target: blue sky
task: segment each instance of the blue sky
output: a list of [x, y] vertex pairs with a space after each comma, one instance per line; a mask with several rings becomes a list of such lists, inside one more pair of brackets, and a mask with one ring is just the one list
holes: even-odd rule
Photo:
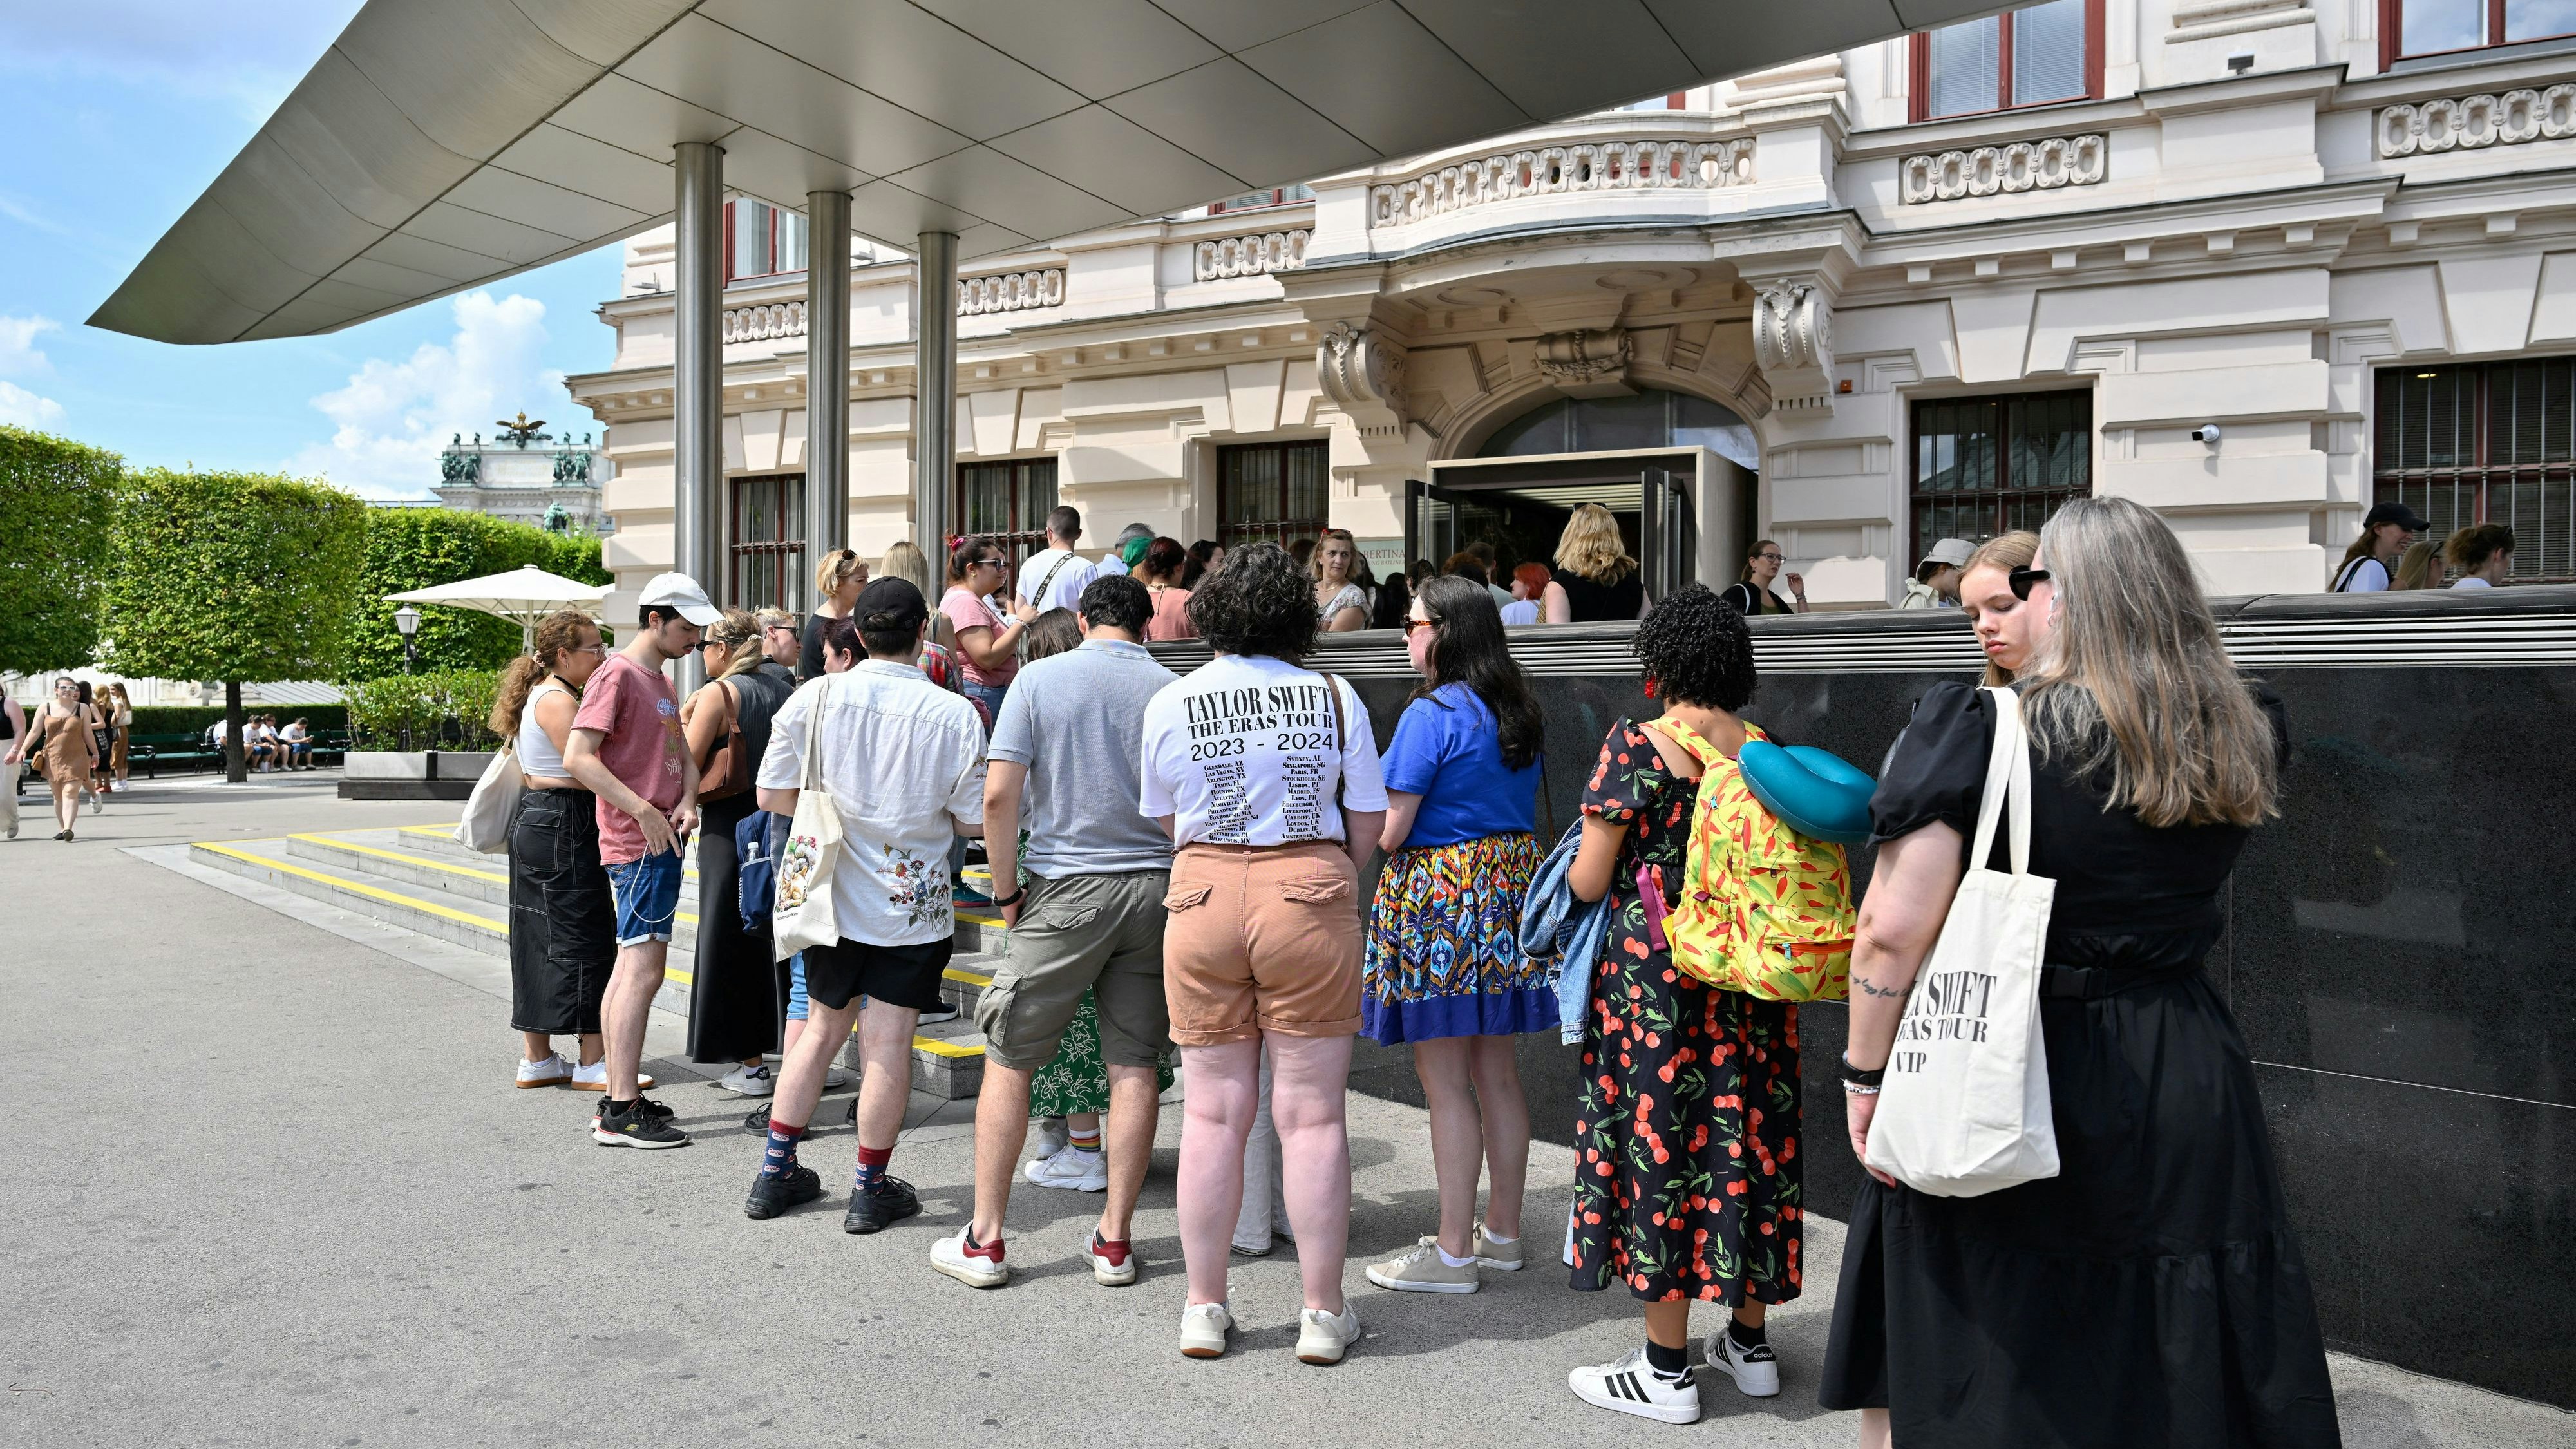
[[274, 471], [325, 477], [368, 496], [418, 495], [436, 478], [436, 454], [452, 433], [482, 431], [521, 409], [579, 432], [597, 427], [562, 391], [561, 375], [605, 367], [613, 336], [591, 313], [619, 290], [616, 246], [324, 337], [184, 348], [91, 329], [83, 321], [234, 155], [357, 10], [361, 0], [262, 0], [252, 5], [192, 0], [14, 0], [0, 4], [0, 132], [10, 143], [0, 163], [0, 419], [113, 449], [138, 465]]

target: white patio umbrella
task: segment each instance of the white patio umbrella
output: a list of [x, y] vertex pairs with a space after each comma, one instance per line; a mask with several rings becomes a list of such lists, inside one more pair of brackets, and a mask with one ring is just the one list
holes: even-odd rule
[[523, 647], [532, 647], [534, 626], [544, 617], [564, 608], [577, 608], [597, 619], [601, 614], [600, 603], [611, 586], [581, 583], [527, 564], [521, 569], [384, 596], [388, 601], [417, 604], [436, 604], [469, 609], [511, 619], [523, 625]]

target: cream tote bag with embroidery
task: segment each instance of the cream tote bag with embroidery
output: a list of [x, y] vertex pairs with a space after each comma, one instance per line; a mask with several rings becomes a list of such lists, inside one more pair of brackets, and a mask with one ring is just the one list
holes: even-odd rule
[[836, 944], [842, 937], [834, 902], [833, 881], [844, 851], [843, 827], [838, 809], [823, 781], [822, 764], [826, 715], [823, 698], [819, 694], [808, 728], [802, 785], [786, 841], [775, 864], [777, 885], [772, 921], [775, 959], [783, 961], [807, 947]]
[[[1925, 1194], [1952, 1198], [1980, 1195], [2059, 1173], [2039, 1004], [2040, 979], [2055, 882], [2029, 874], [2031, 768], [2029, 742], [2016, 693], [1989, 687], [1997, 721], [1969, 863], [1938, 939], [1913, 982], [1868, 1136], [1866, 1163]], [[1999, 818], [2008, 818], [2009, 873], [1988, 869]]]

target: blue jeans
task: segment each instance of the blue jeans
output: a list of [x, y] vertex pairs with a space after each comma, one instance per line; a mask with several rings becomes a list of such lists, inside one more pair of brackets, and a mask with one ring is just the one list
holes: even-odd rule
[[671, 941], [683, 874], [682, 858], [675, 852], [651, 854], [634, 861], [607, 864], [606, 869], [615, 898], [616, 914], [616, 943], [621, 947], [655, 941]]
[[810, 1007], [807, 989], [804, 952], [799, 951], [790, 958], [790, 991], [785, 1018], [790, 1021], [802, 1021], [810, 1019]]
[[988, 718], [988, 731], [992, 724], [997, 724], [1009, 685], [988, 685], [961, 678], [960, 687], [968, 697], [983, 705]]

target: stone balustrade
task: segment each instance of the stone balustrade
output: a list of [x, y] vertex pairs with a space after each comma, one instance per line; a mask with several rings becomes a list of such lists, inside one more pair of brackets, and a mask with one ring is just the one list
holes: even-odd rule
[[1061, 306], [1065, 299], [1065, 268], [1053, 267], [961, 278], [958, 283], [958, 315], [978, 315]]
[[1264, 275], [1303, 268], [1310, 231], [1304, 227], [1201, 241], [1193, 247], [1193, 276], [1198, 281]]
[[1653, 139], [1580, 142], [1524, 149], [1447, 166], [1401, 181], [1371, 187], [1368, 224], [1373, 228], [1402, 226], [1450, 213], [1526, 197], [1574, 193], [1665, 190], [1709, 190], [1750, 184], [1754, 179], [1755, 141], [1747, 136], [1723, 140]]
[[807, 331], [806, 304], [801, 299], [724, 309], [721, 314], [721, 342], [725, 344], [801, 336]]
[[2389, 106], [2378, 111], [2376, 129], [2378, 155], [2389, 158], [2576, 137], [2576, 83], [2560, 83], [2543, 88], [2526, 88]]
[[1900, 202], [1907, 205], [2098, 184], [2107, 175], [2107, 137], [2100, 132], [1905, 156], [1899, 164]]

